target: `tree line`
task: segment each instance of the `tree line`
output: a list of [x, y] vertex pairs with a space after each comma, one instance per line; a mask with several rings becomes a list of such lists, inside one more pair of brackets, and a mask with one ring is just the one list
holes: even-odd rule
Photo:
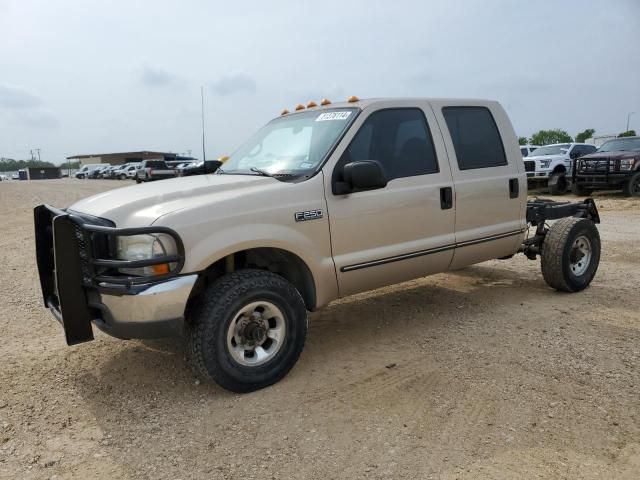
[[[27, 168], [50, 167], [56, 167], [53, 163], [45, 161], [31, 160], [17, 160], [9, 158], [0, 158], [0, 172], [12, 172]], [[66, 169], [75, 169], [79, 168], [79, 162], [62, 163], [61, 168]]]
[[[524, 137], [519, 137], [519, 145], [536, 145], [540, 146], [559, 143], [571, 143], [575, 141], [577, 143], [584, 143], [586, 139], [591, 138], [595, 132], [595, 129], [589, 128], [575, 135], [575, 140], [564, 129], [559, 129], [541, 130], [533, 134], [530, 138]], [[629, 130], [619, 134], [618, 137], [636, 136], [635, 130]]]

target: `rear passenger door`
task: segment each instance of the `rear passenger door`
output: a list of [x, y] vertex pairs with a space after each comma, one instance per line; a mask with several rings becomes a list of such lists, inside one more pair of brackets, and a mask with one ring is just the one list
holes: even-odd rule
[[451, 266], [452, 269], [515, 253], [521, 241], [525, 223], [524, 216], [526, 205], [526, 176], [523, 163], [511, 125], [503, 109], [496, 103], [471, 105], [467, 102], [432, 101], [432, 106], [441, 129], [449, 156], [455, 188], [456, 219], [455, 224], [456, 248]]
[[[383, 102], [376, 108], [364, 109], [329, 162], [324, 167], [326, 196], [331, 232], [332, 252], [339, 282], [340, 295], [343, 296], [447, 270], [453, 255], [454, 231], [453, 184], [442, 137], [430, 107], [426, 102], [418, 109], [414, 101], [403, 109], [396, 100], [387, 107]], [[360, 160], [375, 160], [381, 164], [388, 180], [387, 187], [344, 194], [335, 194], [331, 186], [340, 180], [344, 164]]]

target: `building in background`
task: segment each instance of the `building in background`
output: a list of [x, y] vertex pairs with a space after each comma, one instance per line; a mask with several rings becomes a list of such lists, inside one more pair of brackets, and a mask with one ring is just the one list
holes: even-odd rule
[[79, 161], [80, 165], [103, 163], [113, 165], [119, 165], [131, 162], [139, 162], [146, 160], [155, 159], [169, 161], [187, 161], [194, 160], [193, 157], [182, 156], [175, 153], [150, 151], [137, 151], [135, 152], [112, 153], [77, 155], [67, 157], [67, 161]]

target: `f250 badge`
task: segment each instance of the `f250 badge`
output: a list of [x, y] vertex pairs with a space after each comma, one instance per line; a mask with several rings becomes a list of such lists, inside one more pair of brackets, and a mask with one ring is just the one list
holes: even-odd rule
[[323, 217], [323, 213], [321, 209], [305, 211], [295, 213], [294, 216], [296, 222], [320, 219]]

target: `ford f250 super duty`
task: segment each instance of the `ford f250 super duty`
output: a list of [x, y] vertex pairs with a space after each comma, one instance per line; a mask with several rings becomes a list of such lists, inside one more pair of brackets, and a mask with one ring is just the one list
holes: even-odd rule
[[86, 198], [65, 209], [42, 205], [35, 208], [36, 252], [44, 303], [62, 324], [69, 346], [93, 339], [92, 325], [120, 339], [185, 335], [188, 356], [198, 373], [230, 390], [243, 393], [271, 385], [287, 374], [302, 352], [307, 332], [307, 314], [338, 298], [427, 275], [454, 270], [491, 259], [506, 259], [519, 252], [531, 259], [541, 258], [542, 277], [553, 289], [574, 293], [587, 287], [595, 275], [600, 255], [597, 208], [591, 198], [576, 203], [527, 200], [527, 177], [516, 137], [504, 109], [495, 101], [447, 99], [359, 99], [351, 96], [347, 102], [300, 105], [269, 122], [243, 145], [215, 173], [131, 186]]

